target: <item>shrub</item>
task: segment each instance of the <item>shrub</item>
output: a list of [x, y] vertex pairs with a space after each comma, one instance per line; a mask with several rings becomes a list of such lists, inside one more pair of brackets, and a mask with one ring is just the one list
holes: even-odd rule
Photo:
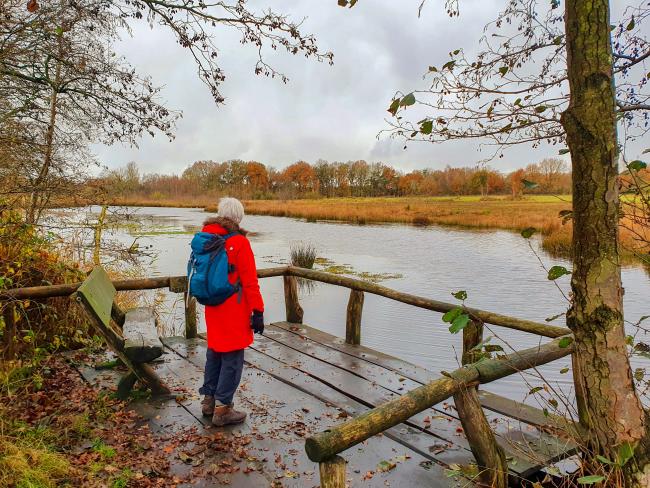
[[[5, 357], [13, 356], [23, 359], [32, 359], [45, 352], [77, 347], [85, 343], [88, 336], [88, 323], [78, 307], [72, 305], [68, 297], [43, 300], [23, 300], [0, 303], [0, 340]], [[34, 226], [25, 224], [17, 213], [12, 211], [0, 211], [0, 291], [7, 289], [75, 282], [83, 280], [85, 275], [78, 266], [66, 263], [57, 253], [52, 236], [40, 232]], [[8, 330], [5, 318], [11, 320], [12, 315], [15, 323], [14, 330]]]

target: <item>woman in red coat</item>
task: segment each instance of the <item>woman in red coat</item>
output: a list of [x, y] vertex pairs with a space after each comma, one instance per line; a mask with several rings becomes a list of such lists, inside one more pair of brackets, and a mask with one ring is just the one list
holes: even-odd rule
[[219, 235], [234, 234], [226, 240], [225, 247], [229, 264], [234, 267], [234, 271], [228, 275], [232, 284], [240, 283], [240, 290], [220, 305], [205, 307], [205, 314], [208, 346], [203, 386], [198, 390], [204, 397], [202, 404], [202, 412], [204, 416], [212, 416], [212, 423], [217, 426], [221, 426], [240, 423], [246, 419], [246, 413], [233, 410], [233, 397], [241, 379], [244, 361], [244, 349], [253, 342], [253, 332], [262, 333], [264, 329], [263, 316], [264, 305], [258, 282], [254, 256], [245, 231], [238, 226], [244, 215], [244, 208], [240, 201], [234, 198], [222, 198], [219, 203], [217, 216], [205, 221], [202, 231]]

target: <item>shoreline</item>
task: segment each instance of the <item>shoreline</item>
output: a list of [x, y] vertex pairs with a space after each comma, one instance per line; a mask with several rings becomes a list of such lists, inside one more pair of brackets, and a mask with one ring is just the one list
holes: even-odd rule
[[[284, 200], [243, 200], [247, 213], [251, 215], [298, 218], [304, 219], [309, 222], [324, 221], [344, 222], [358, 225], [387, 223], [420, 226], [438, 225], [473, 230], [504, 230], [518, 233], [532, 226], [541, 237], [542, 248], [552, 256], [570, 258], [572, 245], [572, 226], [570, 221], [564, 223], [559, 212], [571, 209], [571, 195], [530, 195], [515, 200], [502, 195], [483, 198], [479, 196], [445, 197], [360, 197]], [[109, 205], [167, 208], [202, 208], [207, 212], [216, 212], [216, 205], [212, 200], [178, 201], [156, 201], [135, 198], [113, 201]], [[644, 263], [643, 259], [632, 252], [634, 241], [633, 236], [623, 228], [621, 234], [624, 263]]]

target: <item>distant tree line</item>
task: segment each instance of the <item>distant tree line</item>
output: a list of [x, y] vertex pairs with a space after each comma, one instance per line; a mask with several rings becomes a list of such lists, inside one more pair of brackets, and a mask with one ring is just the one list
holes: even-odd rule
[[549, 158], [507, 174], [489, 167], [447, 167], [443, 169], [425, 169], [403, 172], [381, 162], [369, 163], [363, 160], [343, 162], [331, 162], [321, 159], [312, 164], [305, 161], [298, 161], [280, 170], [256, 161], [230, 160], [222, 162], [207, 160], [194, 162], [185, 169], [181, 175], [141, 174], [135, 161], [119, 169], [107, 171], [98, 179], [112, 197], [131, 198], [141, 197], [156, 200], [166, 200], [184, 197], [226, 193], [247, 199], [349, 197], [407, 196], [418, 195], [510, 195], [514, 198], [520, 197], [522, 192], [568, 194], [571, 190], [571, 177], [564, 160]]

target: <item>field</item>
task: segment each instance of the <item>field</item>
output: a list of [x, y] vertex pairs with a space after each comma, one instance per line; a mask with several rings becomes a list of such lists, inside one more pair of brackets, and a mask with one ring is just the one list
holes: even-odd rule
[[[571, 196], [534, 195], [516, 200], [501, 196], [485, 198], [479, 196], [447, 197], [354, 198], [344, 198], [309, 200], [254, 200], [245, 202], [246, 210], [249, 214], [296, 217], [311, 220], [336, 220], [353, 222], [359, 224], [385, 222], [408, 223], [415, 225], [429, 225], [433, 224], [485, 229], [504, 229], [516, 231], [534, 227], [541, 236], [544, 249], [556, 256], [570, 256], [572, 228], [570, 220], [564, 224], [559, 212], [571, 209]], [[629, 229], [621, 228], [621, 240], [626, 261], [634, 258], [632, 250], [639, 246]], [[216, 210], [208, 206], [207, 210]]]
[[[556, 256], [570, 256], [572, 226], [570, 220], [564, 224], [559, 214], [564, 210], [571, 210], [571, 195], [527, 195], [519, 200], [504, 196], [483, 197], [476, 195], [454, 197], [381, 197], [302, 199], [290, 200], [248, 200], [244, 202], [247, 214], [302, 218], [310, 221], [325, 220], [345, 221], [359, 224], [380, 223], [402, 223], [425, 226], [434, 224], [479, 229], [504, 229], [518, 232], [533, 226], [542, 238], [542, 244], [545, 250]], [[113, 202], [121, 205], [203, 207], [210, 212], [216, 212], [216, 198], [195, 198], [194, 199], [167, 201], [146, 201], [142, 200]], [[621, 239], [624, 259], [628, 262], [635, 259], [633, 250], [639, 248], [639, 244], [627, 227], [631, 227], [629, 222], [623, 221], [627, 224], [621, 227]], [[647, 235], [648, 229], [643, 229], [642, 234]]]

